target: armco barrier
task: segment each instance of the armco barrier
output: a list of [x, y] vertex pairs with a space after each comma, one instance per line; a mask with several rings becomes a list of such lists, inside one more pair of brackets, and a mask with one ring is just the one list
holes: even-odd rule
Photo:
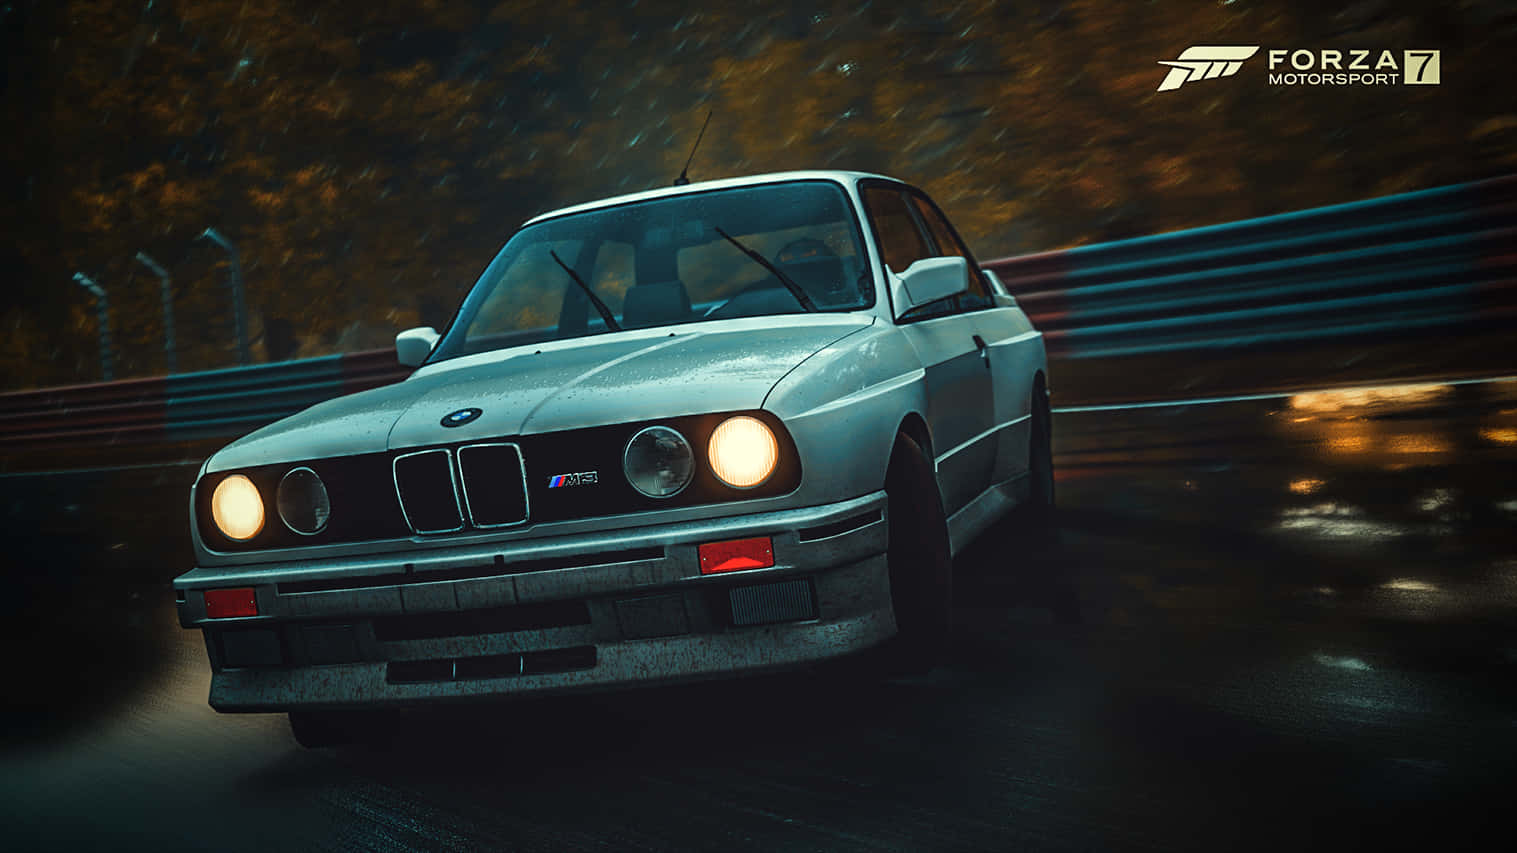
[[165, 404], [163, 377], [41, 389], [0, 395], [0, 447], [66, 441], [73, 438], [107, 440], [119, 437], [124, 440], [161, 438]]
[[1106, 357], [1184, 349], [1216, 349], [1331, 337], [1408, 332], [1439, 327], [1508, 324], [1517, 319], [1517, 175], [1195, 229], [988, 262], [1045, 334], [1051, 354], [1068, 358]]
[[397, 364], [392, 350], [383, 350], [136, 380], [45, 389], [0, 395], [0, 449], [22, 449], [74, 441], [96, 443], [178, 441], [239, 434], [332, 397], [398, 381], [411, 371]]
[[411, 372], [397, 363], [392, 349], [173, 376], [167, 379], [163, 429], [168, 440], [185, 440], [218, 436], [249, 429], [333, 397], [400, 380]]
[[[1517, 175], [1189, 230], [989, 262], [1044, 333], [1055, 358], [1093, 358], [1175, 350], [1220, 349], [1354, 335], [1400, 334], [1435, 329], [1517, 326]], [[147, 379], [0, 394], [0, 450], [16, 450], [74, 442], [146, 442], [234, 436], [333, 396], [398, 381], [409, 373], [385, 350]]]

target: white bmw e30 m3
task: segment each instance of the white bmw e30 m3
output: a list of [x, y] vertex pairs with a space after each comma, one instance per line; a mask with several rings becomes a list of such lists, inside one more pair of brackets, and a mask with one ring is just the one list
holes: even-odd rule
[[181, 625], [203, 630], [213, 671], [209, 704], [222, 711], [287, 711], [301, 744], [339, 741], [354, 711], [445, 701], [657, 684], [797, 667], [882, 645], [920, 663], [942, 644], [950, 627], [951, 555], [1019, 504], [1035, 518], [1052, 509], [1051, 425], [1043, 339], [993, 274], [982, 270], [940, 209], [920, 190], [881, 175], [820, 171], [771, 174], [669, 187], [562, 209], [526, 222], [492, 260], [444, 333], [416, 328], [396, 336], [399, 361], [418, 369], [402, 382], [324, 402], [233, 442], [205, 461], [190, 499], [197, 567], [175, 581]]

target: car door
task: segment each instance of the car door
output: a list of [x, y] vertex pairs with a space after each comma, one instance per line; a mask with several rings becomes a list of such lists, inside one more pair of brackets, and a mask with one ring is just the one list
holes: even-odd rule
[[1023, 474], [1028, 470], [1032, 379], [1041, 358], [1042, 347], [1039, 335], [1019, 308], [998, 306], [986, 278], [960, 237], [938, 207], [922, 192], [913, 189], [911, 200], [938, 254], [963, 256], [971, 266], [971, 291], [960, 299], [961, 308], [985, 346], [991, 371], [996, 452], [990, 481], [998, 484]]
[[[926, 417], [931, 434], [933, 453], [945, 510], [951, 515], [987, 488], [996, 450], [993, 433], [994, 404], [990, 369], [972, 319], [961, 310], [958, 298], [952, 297], [916, 308], [896, 321], [924, 368], [928, 396]], [[919, 259], [934, 256], [936, 250], [904, 185], [869, 181], [860, 187], [866, 210], [884, 264], [897, 275]]]

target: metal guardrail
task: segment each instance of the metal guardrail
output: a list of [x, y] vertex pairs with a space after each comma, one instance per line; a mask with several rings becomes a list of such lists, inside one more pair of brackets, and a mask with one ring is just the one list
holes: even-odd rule
[[989, 262], [1044, 334], [1052, 356], [1093, 358], [1190, 349], [1219, 349], [1325, 338], [1514, 323], [1517, 318], [1517, 175], [1152, 236]]
[[23, 449], [75, 441], [108, 443], [178, 441], [234, 435], [294, 413], [323, 400], [401, 380], [412, 371], [396, 363], [391, 349], [168, 376], [0, 394], [0, 449]]
[[[1482, 327], [1517, 326], [1517, 175], [1495, 179], [1152, 236], [986, 262], [999, 274], [1044, 334], [1054, 358], [1095, 358], [1167, 351], [1248, 347], [1322, 338]], [[332, 397], [397, 381], [410, 373], [386, 350], [161, 377], [0, 394], [0, 450], [21, 450], [70, 442], [146, 442], [188, 440], [236, 435]]]

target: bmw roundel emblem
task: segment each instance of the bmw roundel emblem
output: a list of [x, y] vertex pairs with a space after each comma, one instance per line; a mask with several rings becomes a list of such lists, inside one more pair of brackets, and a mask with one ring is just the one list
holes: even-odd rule
[[440, 422], [443, 427], [458, 427], [469, 423], [475, 420], [482, 414], [482, 409], [471, 407], [458, 410], [448, 414], [443, 417]]

